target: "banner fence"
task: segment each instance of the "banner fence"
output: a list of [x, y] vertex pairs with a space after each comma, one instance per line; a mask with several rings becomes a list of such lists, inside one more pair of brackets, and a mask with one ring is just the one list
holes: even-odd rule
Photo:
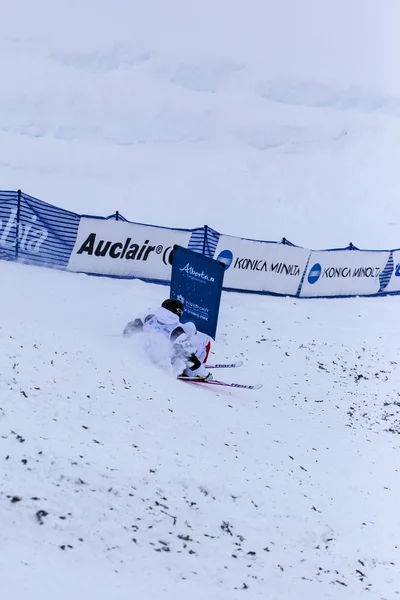
[[90, 274], [124, 278], [137, 278], [156, 283], [169, 284], [171, 279], [172, 249], [177, 245], [225, 263], [224, 290], [305, 298], [315, 298], [365, 296], [379, 296], [400, 293], [400, 249], [384, 250], [362, 250], [351, 244], [345, 248], [313, 250], [296, 246], [284, 237], [280, 242], [247, 239], [221, 234], [207, 225], [192, 229], [170, 228], [128, 221], [119, 211], [106, 217], [77, 214], [42, 201], [19, 191], [0, 191], [0, 259]]

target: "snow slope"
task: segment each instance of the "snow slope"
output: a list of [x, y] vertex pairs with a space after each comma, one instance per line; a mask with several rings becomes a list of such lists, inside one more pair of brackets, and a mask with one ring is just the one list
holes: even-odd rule
[[391, 600], [400, 592], [398, 539], [399, 455], [399, 344], [392, 327], [398, 313], [397, 299], [331, 301], [299, 301], [224, 293], [218, 344], [214, 345], [215, 360], [244, 359], [243, 368], [223, 375], [238, 382], [264, 382], [264, 389], [252, 392], [203, 390], [178, 381], [151, 365], [138, 340], [125, 340], [119, 335], [126, 321], [163, 299], [167, 289], [138, 282], [117, 281], [1, 263], [2, 277], [10, 283], [2, 291], [2, 309], [7, 318], [2, 324], [0, 443], [2, 454], [0, 484], [2, 548], [0, 566], [3, 592], [19, 600], [61, 598], [144, 598], [268, 598], [272, 600], [358, 598]]
[[209, 225], [225, 233], [260, 239], [280, 239], [284, 236], [305, 247], [318, 248], [344, 246], [350, 241], [364, 248], [390, 248], [399, 246], [398, 166], [400, 83], [396, 58], [400, 53], [397, 28], [400, 12], [397, 0], [313, 0], [269, 2], [262, 0], [205, 0], [201, 2], [102, 0], [97, 2], [72, 0], [16, 0], [2, 8], [0, 116], [0, 175], [2, 188], [17, 189], [72, 210], [108, 214], [118, 209], [130, 220], [182, 227]]
[[[168, 289], [133, 281], [116, 281], [0, 262], [2, 318], [0, 324], [0, 584], [1, 596], [22, 600], [116, 599], [233, 600], [244, 598], [331, 600], [391, 600], [399, 595], [399, 390], [398, 298], [315, 301], [223, 294], [215, 360], [244, 359], [243, 368], [218, 375], [240, 382], [263, 382], [263, 389], [252, 392], [200, 389], [178, 381], [151, 365], [139, 341], [122, 339], [124, 323], [160, 303]], [[399, 4], [394, 0], [319, 1], [205, 0], [197, 2], [36, 0], [17, 0], [2, 7], [2, 35], [0, 39], [0, 188], [22, 189], [47, 201], [84, 213], [111, 213], [117, 209], [132, 220], [179, 226], [208, 224], [227, 233], [265, 239], [287, 238], [309, 247], [354, 244], [382, 248], [399, 246], [398, 159], [400, 88], [397, 63]]]

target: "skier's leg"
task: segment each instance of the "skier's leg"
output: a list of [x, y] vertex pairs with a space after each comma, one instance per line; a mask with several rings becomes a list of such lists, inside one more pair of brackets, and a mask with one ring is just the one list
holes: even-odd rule
[[200, 362], [204, 364], [207, 362], [210, 351], [211, 346], [211, 342], [208, 336], [206, 336], [203, 334], [198, 334], [195, 336], [195, 342], [194, 346], [196, 355]]
[[188, 377], [197, 377], [205, 379], [212, 379], [212, 375], [210, 371], [205, 367], [205, 363], [208, 356], [209, 348], [210, 343], [208, 341], [205, 345], [203, 341], [199, 344], [198, 344], [193, 353], [189, 359], [189, 364], [184, 371], [184, 375]]
[[205, 347], [205, 356], [203, 362], [204, 364], [207, 363], [207, 362], [211, 347], [211, 341], [208, 341]]
[[212, 374], [205, 368], [204, 363], [208, 355], [209, 347], [207, 348], [209, 337], [201, 333], [198, 332], [191, 335], [186, 334], [185, 336], [178, 337], [174, 345], [174, 353], [176, 357], [176, 361], [179, 360], [184, 359], [186, 365], [182, 374], [184, 376], [189, 377], [212, 378]]
[[211, 372], [205, 368], [204, 364], [200, 363], [196, 363], [196, 368], [190, 367], [186, 367], [186, 368], [183, 373], [183, 376], [188, 377], [195, 377], [203, 379], [212, 379], [213, 377]]

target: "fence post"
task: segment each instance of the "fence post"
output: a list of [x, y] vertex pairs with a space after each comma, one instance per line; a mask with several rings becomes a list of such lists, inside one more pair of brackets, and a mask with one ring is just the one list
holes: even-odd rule
[[203, 255], [207, 254], [206, 253], [206, 249], [207, 235], [208, 227], [206, 224], [204, 227], [203, 248]]
[[17, 190], [17, 205], [16, 226], [16, 233], [15, 254], [15, 260], [18, 260], [19, 248], [19, 232], [20, 218], [21, 198], [21, 194], [22, 194], [21, 190]]
[[116, 219], [117, 222], [119, 219], [119, 211], [116, 211], [115, 215]]

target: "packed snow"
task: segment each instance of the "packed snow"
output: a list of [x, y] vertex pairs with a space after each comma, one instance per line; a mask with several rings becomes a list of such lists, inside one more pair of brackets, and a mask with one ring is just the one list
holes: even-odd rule
[[[219, 378], [240, 383], [263, 383], [262, 390], [245, 391], [198, 387], [177, 380], [149, 360], [140, 335], [126, 340], [121, 334], [126, 322], [159, 306], [169, 288], [133, 281], [100, 278], [1, 262], [0, 450], [0, 588], [3, 596], [17, 600], [94, 599], [233, 600], [242, 599], [391, 600], [400, 594], [399, 454], [400, 414], [398, 298], [330, 300], [306, 300], [223, 293], [213, 362], [245, 361], [241, 368], [217, 372]], [[395, 0], [305, 1], [222, 0], [150, 2], [17, 0], [2, 8], [0, 119], [0, 187], [23, 190], [46, 201], [81, 213], [108, 214], [118, 209], [130, 220], [189, 228], [206, 223], [224, 233], [262, 239], [288, 238], [307, 247], [343, 246], [350, 242], [369, 248], [399, 247], [398, 161], [400, 86], [397, 64], [399, 6]]]
[[6, 263], [2, 265], [3, 277], [14, 284], [3, 290], [2, 359], [1, 423], [3, 455], [1, 481], [3, 552], [0, 557], [3, 590], [18, 598], [78, 597], [127, 598], [132, 593], [141, 598], [241, 598], [244, 592], [251, 598], [362, 598], [390, 599], [400, 591], [398, 569], [399, 423], [399, 343], [390, 333], [398, 311], [398, 298], [304, 302], [224, 293], [215, 360], [244, 359], [243, 367], [223, 375], [239, 383], [264, 382], [263, 390], [244, 392], [194, 388], [151, 364], [138, 338], [124, 339], [120, 334], [128, 318], [145, 312], [164, 298], [167, 289], [142, 283], [93, 278]]

